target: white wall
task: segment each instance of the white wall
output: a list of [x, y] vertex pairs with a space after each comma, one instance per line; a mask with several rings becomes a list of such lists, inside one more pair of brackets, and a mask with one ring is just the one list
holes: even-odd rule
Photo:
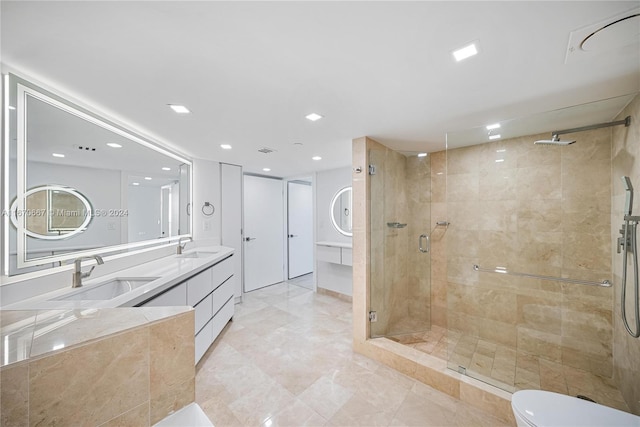
[[349, 167], [317, 172], [316, 177], [316, 241], [328, 241], [344, 243], [351, 243], [351, 237], [345, 236], [338, 232], [333, 226], [331, 222], [330, 213], [331, 202], [334, 194], [344, 187], [351, 186], [352, 181], [351, 168]]
[[[220, 181], [220, 163], [201, 159], [194, 159], [193, 164], [193, 180], [194, 184], [193, 193], [193, 204], [191, 209], [191, 213], [193, 217], [193, 235], [194, 241], [198, 241], [199, 245], [221, 245], [221, 217], [220, 212], [221, 204]], [[205, 202], [213, 204], [215, 211], [213, 215], [207, 216], [202, 212], [202, 208]]]
[[[352, 238], [339, 233], [333, 226], [331, 220], [331, 202], [334, 195], [341, 189], [352, 185], [351, 167], [345, 167], [325, 171], [317, 172], [315, 182], [316, 206], [316, 241], [325, 241], [343, 243], [351, 243]], [[320, 261], [316, 261], [315, 278], [317, 287], [350, 296], [352, 295], [352, 268], [348, 266]]]

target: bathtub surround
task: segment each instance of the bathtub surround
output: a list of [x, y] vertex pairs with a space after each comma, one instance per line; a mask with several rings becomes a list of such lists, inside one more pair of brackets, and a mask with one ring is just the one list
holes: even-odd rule
[[[620, 113], [616, 119], [620, 119], [630, 115], [632, 124], [628, 127], [616, 127], [612, 128], [613, 149], [612, 154], [612, 189], [613, 193], [611, 215], [611, 246], [615, 247], [623, 217], [625, 195], [621, 180], [621, 176], [629, 176], [635, 188], [640, 188], [640, 116], [640, 96], [636, 96], [634, 100]], [[640, 339], [631, 337], [626, 331], [622, 323], [620, 302], [622, 267], [623, 257], [613, 249], [611, 257], [614, 277], [613, 320], [613, 378], [623, 394], [633, 413], [640, 415]], [[627, 315], [633, 323], [633, 309], [632, 302], [634, 297], [632, 288], [633, 278], [633, 268], [629, 259], [627, 286]], [[640, 201], [636, 194], [633, 209], [634, 216], [640, 212]]]
[[2, 336], [8, 335], [11, 328], [23, 358], [0, 368], [0, 424], [10, 426], [58, 425], [152, 425], [195, 400], [195, 378], [193, 334], [194, 322], [194, 310], [188, 307], [167, 307], [163, 308], [127, 308], [66, 311], [2, 311]]

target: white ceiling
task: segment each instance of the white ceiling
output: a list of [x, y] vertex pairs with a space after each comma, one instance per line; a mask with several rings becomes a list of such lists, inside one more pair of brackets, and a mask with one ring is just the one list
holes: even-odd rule
[[[401, 152], [444, 150], [446, 133], [635, 92], [640, 89], [640, 49], [635, 45], [572, 57], [564, 64], [571, 32], [640, 6], [640, 1], [447, 2], [245, 2], [181, 1], [39, 2], [1, 1], [1, 59], [6, 68], [32, 78], [79, 99], [190, 156], [244, 165], [245, 171], [258, 172], [269, 166], [274, 176], [295, 176], [351, 164], [351, 139], [367, 135]], [[450, 52], [473, 40], [479, 41], [480, 55], [458, 63], [453, 62]], [[168, 103], [185, 104], [193, 113], [179, 116], [166, 107]], [[313, 111], [326, 117], [313, 123], [303, 117]], [[269, 155], [256, 152], [261, 146], [277, 150]], [[224, 142], [234, 147], [228, 152], [219, 147]], [[313, 155], [323, 156], [321, 161], [310, 160]]]

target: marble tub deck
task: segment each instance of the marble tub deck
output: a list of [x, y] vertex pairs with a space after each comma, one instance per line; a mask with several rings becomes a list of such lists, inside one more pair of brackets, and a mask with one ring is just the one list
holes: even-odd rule
[[352, 318], [351, 304], [331, 296], [318, 294], [299, 286], [285, 282], [246, 294], [243, 303], [236, 306], [236, 315], [198, 365], [196, 376], [196, 401], [215, 425], [226, 426], [500, 426], [510, 425], [492, 415], [404, 375], [380, 363], [352, 351]]

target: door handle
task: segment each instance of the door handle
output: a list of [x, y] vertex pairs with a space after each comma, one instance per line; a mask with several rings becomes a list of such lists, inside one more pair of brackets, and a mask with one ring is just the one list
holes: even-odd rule
[[[427, 235], [423, 234], [419, 236], [419, 248], [420, 252], [425, 253], [429, 252], [430, 250], [430, 237]], [[423, 247], [423, 239], [426, 240], [426, 243]]]
[[290, 234], [288, 236], [289, 238], [298, 237], [298, 235]]
[[256, 238], [246, 237], [244, 240], [248, 242], [254, 240], [256, 240]]

